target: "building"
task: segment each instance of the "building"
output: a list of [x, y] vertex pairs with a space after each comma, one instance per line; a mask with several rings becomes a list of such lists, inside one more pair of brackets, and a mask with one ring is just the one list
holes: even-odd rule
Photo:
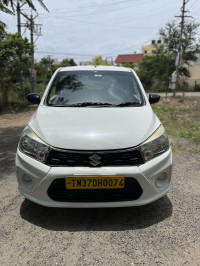
[[122, 65], [124, 63], [136, 63], [136, 64], [140, 61], [141, 61], [144, 55], [142, 54], [128, 54], [124, 55], [118, 55], [115, 61], [116, 64]]
[[200, 58], [197, 62], [193, 62], [192, 65], [189, 66], [188, 69], [191, 75], [190, 78], [187, 79], [187, 82], [189, 86], [195, 86], [196, 84], [200, 84]]
[[115, 61], [116, 64], [118, 64], [122, 65], [124, 63], [133, 63], [137, 64], [138, 62], [142, 60], [145, 55], [151, 55], [153, 54], [153, 50], [154, 52], [158, 46], [162, 44], [161, 40], [152, 40], [151, 44], [149, 45], [143, 45], [142, 48], [142, 53], [140, 54], [135, 54], [137, 53], [132, 54], [118, 55]]
[[157, 47], [161, 45], [162, 44], [161, 40], [157, 40], [156, 42], [156, 40], [152, 40], [150, 45], [143, 45], [142, 48], [142, 53], [145, 55], [152, 55], [154, 50], [155, 52], [157, 48]]
[[79, 65], [82, 66], [84, 66], [91, 65], [91, 61], [80, 61]]
[[[136, 66], [137, 69], [137, 63], [141, 61], [145, 55], [149, 55], [149, 56], [153, 55], [153, 51], [155, 51], [161, 44], [162, 46], [162, 41], [160, 40], [152, 40], [150, 45], [143, 45], [142, 48], [142, 53], [140, 54], [135, 54], [137, 53], [132, 54], [118, 55], [116, 59], [115, 60], [115, 64], [122, 65], [125, 63], [134, 63]], [[187, 82], [189, 86], [195, 86], [196, 84], [200, 84], [200, 59], [196, 62], [192, 62], [188, 69], [191, 75], [186, 81]]]

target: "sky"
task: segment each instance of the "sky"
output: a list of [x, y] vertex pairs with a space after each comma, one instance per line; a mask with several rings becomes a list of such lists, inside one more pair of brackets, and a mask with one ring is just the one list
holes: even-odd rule
[[[181, 14], [180, 9], [184, 0], [81, 0], [43, 0], [49, 11], [48, 13], [43, 9], [36, 0], [33, 0], [38, 12], [35, 22], [37, 24], [42, 24], [41, 29], [42, 34], [36, 41], [36, 36], [34, 36], [35, 44], [35, 58], [39, 61], [42, 57], [50, 55], [52, 58], [56, 58], [60, 61], [66, 58], [73, 58], [77, 64], [81, 61], [91, 61], [94, 57], [99, 55], [108, 60], [115, 60], [118, 54], [124, 54], [141, 53], [141, 49], [142, 45], [149, 45], [151, 41], [160, 39], [159, 34], [159, 29], [166, 26], [165, 25], [173, 20], [180, 22], [180, 18], [175, 17]], [[187, 15], [192, 16], [195, 21], [200, 23], [200, 0], [189, 0], [186, 5]], [[7, 24], [7, 31], [13, 33], [17, 31], [17, 17], [0, 12], [0, 19]], [[31, 14], [30, 10], [25, 4], [22, 8], [22, 12], [27, 15]], [[29, 38], [30, 34], [29, 30], [22, 27], [23, 36]], [[22, 23], [26, 22], [22, 15]], [[197, 36], [200, 38], [200, 28]], [[190, 22], [193, 18], [187, 18]], [[34, 17], [37, 14], [33, 13]]]

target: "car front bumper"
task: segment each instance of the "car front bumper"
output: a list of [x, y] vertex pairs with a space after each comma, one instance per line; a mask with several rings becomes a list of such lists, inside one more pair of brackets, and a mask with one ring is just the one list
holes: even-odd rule
[[[26, 198], [38, 204], [50, 207], [88, 208], [109, 207], [123, 207], [144, 205], [152, 202], [164, 196], [169, 190], [171, 186], [172, 164], [172, 154], [171, 148], [163, 154], [140, 166], [121, 167], [101, 167], [97, 168], [83, 167], [50, 167], [33, 159], [17, 150], [16, 159], [16, 168], [18, 183], [18, 189]], [[48, 194], [48, 188], [55, 179], [68, 177], [68, 176], [72, 177], [81, 176], [120, 176], [131, 177], [137, 180], [143, 191], [142, 195], [137, 200], [108, 202], [65, 202], [55, 201], [50, 198]]]

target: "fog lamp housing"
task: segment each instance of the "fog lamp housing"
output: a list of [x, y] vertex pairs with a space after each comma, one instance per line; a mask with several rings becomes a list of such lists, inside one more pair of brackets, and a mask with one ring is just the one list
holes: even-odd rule
[[157, 178], [156, 177], [155, 183], [158, 188], [160, 188], [166, 185], [167, 183], [168, 185], [168, 177], [166, 172], [162, 172], [162, 174], [161, 172]]
[[30, 191], [32, 190], [34, 186], [34, 182], [32, 177], [27, 174], [23, 174], [21, 178], [21, 182], [23, 187], [28, 190]]

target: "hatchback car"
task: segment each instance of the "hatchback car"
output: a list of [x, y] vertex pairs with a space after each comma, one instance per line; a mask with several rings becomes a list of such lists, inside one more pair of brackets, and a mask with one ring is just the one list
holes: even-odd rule
[[28, 101], [39, 105], [37, 110], [24, 129], [18, 147], [16, 157], [16, 166], [19, 191], [28, 199], [41, 205], [55, 207], [115, 207], [145, 205], [162, 197], [169, 191], [171, 185], [172, 163], [172, 153], [164, 127], [149, 105], [159, 101], [160, 95], [150, 94], [148, 99], [141, 83], [134, 71], [129, 68], [105, 66], [86, 66], [84, 67], [69, 67], [59, 68], [52, 77], [41, 100], [39, 94], [33, 93], [28, 95]]

